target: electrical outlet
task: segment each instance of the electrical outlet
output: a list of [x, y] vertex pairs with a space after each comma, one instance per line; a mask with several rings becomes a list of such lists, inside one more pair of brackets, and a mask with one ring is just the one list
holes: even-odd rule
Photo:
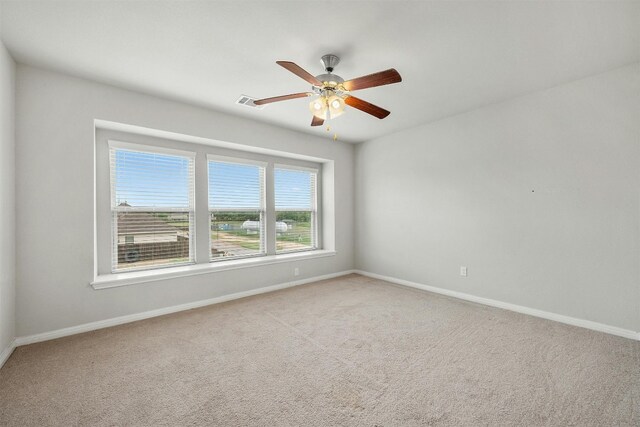
[[466, 277], [467, 275], [467, 267], [465, 266], [461, 266], [460, 269], [460, 276]]
[[299, 276], [300, 273], [299, 268], [295, 267], [297, 268], [294, 268], [294, 276]]

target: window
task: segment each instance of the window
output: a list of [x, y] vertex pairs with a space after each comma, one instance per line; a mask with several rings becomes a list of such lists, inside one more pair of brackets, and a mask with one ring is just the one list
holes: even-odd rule
[[209, 187], [208, 191], [210, 226], [210, 260], [217, 261], [232, 258], [266, 255], [265, 234], [265, 167], [259, 164], [253, 164], [210, 156], [208, 162], [208, 177]]
[[277, 165], [274, 171], [274, 180], [276, 220], [276, 253], [285, 252], [316, 249], [317, 245], [317, 205], [316, 190], [317, 171]]
[[[174, 139], [169, 135], [163, 138], [115, 130], [96, 129], [95, 232], [96, 240], [95, 275], [98, 282], [142, 281], [150, 277], [168, 276], [237, 268], [333, 255], [332, 219], [328, 221], [328, 231], [320, 226], [323, 222], [320, 187], [323, 178], [329, 180], [329, 189], [333, 188], [333, 164], [326, 169], [321, 166], [321, 159], [285, 157], [286, 153], [251, 151]], [[324, 243], [329, 246], [314, 253], [301, 253], [322, 248]]]
[[194, 247], [193, 243], [194, 227], [194, 153], [166, 149], [142, 148], [129, 144], [109, 141], [111, 195], [112, 269], [115, 272], [194, 263]]

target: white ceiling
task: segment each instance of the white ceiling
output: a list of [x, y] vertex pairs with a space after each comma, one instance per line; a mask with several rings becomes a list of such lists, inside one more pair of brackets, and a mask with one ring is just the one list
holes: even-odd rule
[[2, 2], [1, 37], [17, 61], [50, 68], [136, 90], [180, 100], [314, 134], [328, 136], [325, 128], [311, 128], [307, 98], [272, 104], [260, 111], [234, 104], [241, 93], [260, 98], [309, 90], [309, 84], [275, 64], [276, 60], [292, 60], [313, 74], [321, 74], [320, 55], [336, 52], [343, 60], [334, 72], [347, 79], [394, 67], [402, 74], [403, 83], [359, 91], [355, 95], [393, 112], [383, 121], [353, 109], [329, 123], [342, 141], [363, 141], [516, 96], [640, 61], [640, 2], [389, 2], [265, 1], [256, 2], [110, 1], [42, 1]]

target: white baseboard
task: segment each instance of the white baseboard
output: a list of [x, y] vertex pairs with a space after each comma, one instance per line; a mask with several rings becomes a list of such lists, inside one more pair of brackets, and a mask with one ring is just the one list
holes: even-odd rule
[[0, 354], [0, 368], [3, 368], [2, 367], [11, 355], [17, 346], [15, 338]]
[[91, 331], [141, 320], [219, 303], [287, 288], [355, 273], [401, 285], [419, 289], [485, 305], [499, 308], [589, 329], [640, 341], [640, 332], [625, 329], [587, 320], [580, 319], [536, 309], [436, 287], [360, 270], [348, 270], [340, 272], [293, 281], [217, 297], [209, 299], [108, 319], [17, 338], [0, 354], [0, 368], [4, 364], [16, 347]]
[[265, 293], [318, 281], [329, 279], [353, 273], [353, 270], [348, 270], [335, 273], [303, 279], [255, 289], [221, 296], [209, 299], [192, 302], [144, 312], [107, 319], [37, 334], [15, 338], [14, 347], [50, 340], [118, 325], [196, 308]]
[[452, 297], [472, 302], [516, 312], [580, 327], [640, 341], [640, 332], [635, 331], [591, 321], [558, 314], [523, 306], [477, 296], [460, 292], [422, 284], [401, 279], [382, 275], [365, 271], [355, 270], [354, 272], [361, 275], [382, 280], [401, 285], [419, 289]]

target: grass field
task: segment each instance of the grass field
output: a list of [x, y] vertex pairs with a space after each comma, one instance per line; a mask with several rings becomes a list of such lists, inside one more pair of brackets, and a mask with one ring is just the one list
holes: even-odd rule
[[[260, 247], [260, 237], [258, 233], [249, 231], [242, 229], [242, 225], [243, 221], [213, 221], [212, 226], [211, 237], [213, 241], [220, 241], [228, 244], [232, 244], [247, 249], [259, 251]], [[277, 233], [276, 239], [277, 245], [277, 250], [283, 250], [307, 248], [311, 246], [311, 226], [310, 222], [298, 222], [296, 223], [290, 223], [290, 229], [286, 232]]]
[[284, 233], [278, 233], [276, 237], [276, 251], [308, 248], [312, 246], [312, 242], [311, 226], [310, 222], [298, 222], [291, 224], [291, 229]]

